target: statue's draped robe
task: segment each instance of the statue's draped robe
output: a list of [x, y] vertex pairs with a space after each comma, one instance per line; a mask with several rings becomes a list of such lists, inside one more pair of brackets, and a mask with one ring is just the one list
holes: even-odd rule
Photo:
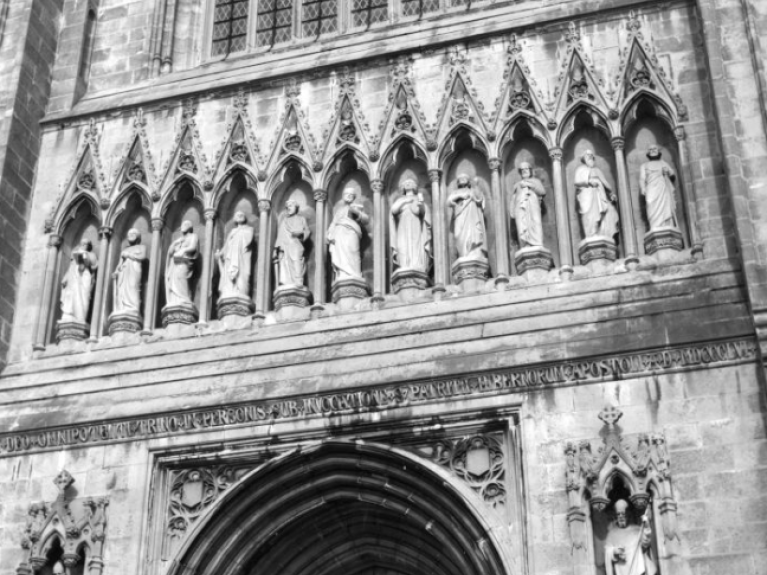
[[[649, 543], [649, 535], [643, 535], [641, 528], [635, 525], [629, 525], [623, 529], [612, 525], [605, 541], [605, 567], [607, 575], [657, 575], [657, 568], [652, 558]], [[623, 547], [625, 551], [625, 561], [614, 561], [614, 552], [619, 547]]]
[[62, 322], [75, 322], [86, 323], [93, 288], [95, 271], [97, 267], [97, 258], [92, 252], [78, 249], [72, 252], [69, 268], [65, 275], [62, 286], [61, 295]]
[[143, 244], [126, 247], [121, 254], [121, 262], [116, 271], [117, 275], [114, 292], [114, 302], [113, 306], [114, 312], [129, 312], [140, 313], [140, 295], [143, 267], [143, 263], [146, 258], [146, 248]]
[[531, 177], [518, 182], [514, 188], [511, 203], [511, 214], [515, 220], [520, 247], [533, 246], [543, 246], [543, 234], [541, 216], [541, 198], [546, 193], [542, 183], [538, 178]]
[[197, 257], [198, 239], [194, 233], [188, 233], [174, 241], [169, 248], [165, 271], [166, 305], [170, 306], [183, 305], [194, 305], [190, 287], [190, 280], [194, 271], [194, 263]]
[[332, 266], [335, 272], [335, 280], [354, 278], [361, 279], [361, 259], [360, 244], [362, 236], [362, 229], [359, 223], [349, 214], [349, 205], [345, 205], [337, 210], [328, 229], [327, 238], [329, 245]]
[[249, 298], [250, 279], [251, 275], [252, 249], [254, 238], [254, 229], [246, 225], [241, 225], [233, 228], [230, 232], [218, 258], [219, 269], [220, 273], [219, 290], [221, 298], [234, 297], [240, 297]]
[[664, 160], [658, 159], [643, 163], [640, 169], [640, 187], [646, 201], [647, 216], [651, 230], [663, 227], [678, 227], [675, 213], [675, 189], [670, 177], [663, 173], [664, 167], [672, 173], [670, 166]]
[[[283, 286], [303, 286], [306, 270], [304, 254], [305, 252], [304, 243], [311, 233], [305, 218], [298, 214], [285, 216], [279, 228], [275, 245], [277, 252], [277, 284]], [[294, 234], [298, 234], [297, 238]]]
[[419, 204], [417, 196], [407, 195], [399, 198], [393, 203], [391, 210], [396, 222], [396, 235], [393, 249], [394, 261], [400, 270], [415, 270], [427, 273], [430, 265], [432, 235], [430, 217], [425, 204]]
[[453, 231], [459, 258], [482, 259], [487, 259], [486, 234], [484, 215], [484, 198], [479, 191], [464, 188], [457, 191], [461, 192], [466, 191], [470, 193], [470, 198], [455, 203], [453, 217]]
[[[604, 176], [599, 168], [580, 165], [575, 172], [575, 184], [577, 191], [578, 206], [584, 233], [586, 239], [596, 236], [602, 236], [613, 239], [618, 230], [618, 213], [615, 207], [609, 200], [607, 192], [609, 188]], [[592, 187], [590, 183], [593, 179], [598, 180], [598, 184]]]

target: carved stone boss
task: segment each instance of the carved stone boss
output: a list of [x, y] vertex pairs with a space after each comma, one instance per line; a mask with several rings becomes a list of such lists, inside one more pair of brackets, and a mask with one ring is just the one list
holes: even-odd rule
[[[89, 575], [101, 575], [104, 566], [103, 553], [107, 524], [106, 511], [109, 501], [107, 497], [91, 498], [73, 498], [68, 495], [68, 490], [76, 480], [65, 469], [53, 480], [60, 493], [53, 503], [41, 502], [30, 504], [21, 542], [21, 546], [28, 553], [25, 559], [16, 570], [17, 575], [33, 575], [48, 566], [54, 573], [67, 571], [77, 566], [83, 560], [87, 561], [85, 567]], [[56, 564], [49, 565], [50, 560], [48, 554], [57, 539], [63, 552]]]
[[636, 443], [630, 443], [622, 436], [617, 423], [623, 415], [619, 408], [605, 407], [598, 416], [604, 423], [602, 445], [593, 450], [591, 441], [567, 442], [565, 449], [566, 464], [565, 485], [568, 496], [568, 508], [567, 519], [572, 544], [575, 567], [580, 574], [591, 562], [589, 550], [594, 543], [590, 527], [594, 516], [605, 512], [612, 502], [610, 494], [617, 479], [621, 481], [629, 493], [628, 500], [638, 512], [651, 517], [657, 539], [661, 562], [678, 555], [677, 504], [673, 496], [670, 464], [664, 436], [660, 433], [640, 434], [636, 437]]

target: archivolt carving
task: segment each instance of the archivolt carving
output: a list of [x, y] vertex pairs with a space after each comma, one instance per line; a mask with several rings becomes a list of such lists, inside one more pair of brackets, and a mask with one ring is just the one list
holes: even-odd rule
[[344, 68], [338, 79], [339, 92], [335, 105], [333, 114], [323, 134], [323, 142], [320, 154], [325, 160], [342, 147], [351, 144], [367, 153], [372, 139], [369, 126], [366, 120], [358, 97], [356, 93], [356, 79], [350, 72], [348, 68]]
[[484, 112], [484, 108], [472, 83], [466, 68], [466, 54], [464, 50], [454, 47], [448, 50], [448, 60], [450, 64], [450, 70], [437, 116], [436, 124], [428, 129], [429, 139], [437, 141], [443, 138], [456, 124], [466, 124], [478, 128], [481, 134], [487, 134], [487, 124]]
[[278, 128], [271, 146], [271, 154], [268, 164], [268, 170], [272, 170], [287, 156], [292, 155], [307, 162], [316, 169], [321, 169], [320, 157], [317, 146], [309, 126], [299, 98], [301, 91], [300, 86], [294, 78], [285, 87], [285, 95], [286, 99], [284, 111], [278, 123]]
[[230, 111], [230, 117], [225, 130], [226, 135], [216, 156], [214, 172], [215, 181], [219, 183], [229, 175], [233, 168], [239, 167], [255, 176], [259, 173], [263, 172], [266, 161], [260, 149], [247, 108], [248, 104], [248, 97], [244, 91], [240, 90], [234, 98]]

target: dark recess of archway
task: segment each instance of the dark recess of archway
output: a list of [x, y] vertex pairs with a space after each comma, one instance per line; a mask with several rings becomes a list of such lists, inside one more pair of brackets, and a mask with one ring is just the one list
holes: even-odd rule
[[506, 575], [503, 563], [491, 536], [462, 493], [438, 474], [398, 450], [375, 444], [333, 441], [306, 448], [270, 462], [247, 477], [229, 492], [218, 508], [197, 530], [170, 571], [171, 575]]

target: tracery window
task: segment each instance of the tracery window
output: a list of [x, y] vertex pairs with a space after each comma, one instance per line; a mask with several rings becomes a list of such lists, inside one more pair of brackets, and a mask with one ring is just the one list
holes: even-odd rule
[[292, 20], [293, 4], [292, 0], [261, 0], [259, 3], [257, 21], [257, 46], [262, 47], [269, 47], [290, 41], [292, 36]]
[[318, 37], [326, 34], [335, 33], [338, 29], [338, 0], [304, 0], [302, 7], [302, 30], [304, 38]]
[[215, 0], [214, 11], [214, 20], [211, 56], [220, 56], [245, 50], [247, 43], [247, 31], [249, 0]]
[[367, 28], [374, 24], [385, 22], [388, 20], [388, 11], [387, 0], [353, 0], [351, 10], [353, 26], [356, 28], [362, 27]]
[[416, 16], [419, 18], [426, 14], [439, 11], [440, 5], [440, 0], [401, 0], [402, 12], [403, 16]]

